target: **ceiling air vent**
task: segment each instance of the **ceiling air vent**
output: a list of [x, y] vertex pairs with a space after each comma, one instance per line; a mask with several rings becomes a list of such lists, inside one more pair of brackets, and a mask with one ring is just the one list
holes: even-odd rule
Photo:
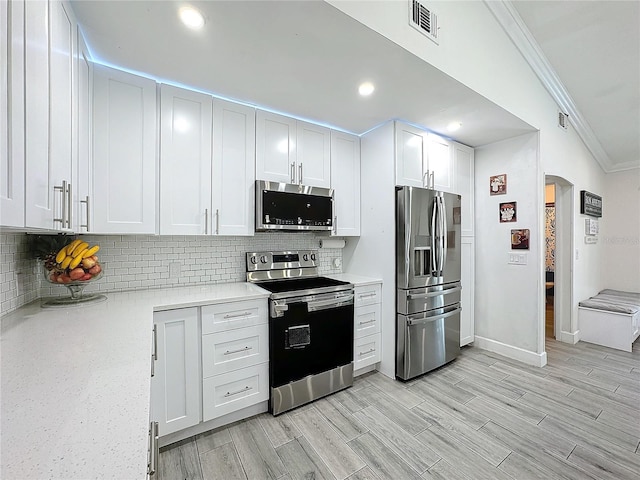
[[422, 3], [416, 0], [409, 0], [409, 10], [410, 16], [409, 21], [410, 25], [434, 42], [438, 45], [438, 28], [437, 15], [432, 10], [428, 8]]
[[560, 111], [558, 113], [558, 126], [564, 130], [568, 130], [568, 121], [569, 123], [568, 116], [569, 115]]

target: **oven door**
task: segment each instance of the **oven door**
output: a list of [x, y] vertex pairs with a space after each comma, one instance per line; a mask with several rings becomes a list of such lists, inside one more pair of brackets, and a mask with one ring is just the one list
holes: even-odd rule
[[[353, 291], [325, 294], [276, 300], [270, 299], [269, 352], [270, 359], [269, 368], [272, 397], [275, 389], [286, 386], [285, 390], [292, 390], [287, 395], [292, 397], [293, 404], [289, 409], [351, 385], [352, 380], [354, 306], [353, 299]], [[325, 389], [319, 385], [312, 385], [311, 380], [306, 380], [298, 387], [317, 392], [295, 393], [296, 382], [310, 376], [329, 372], [331, 376], [343, 377], [339, 368], [346, 365], [351, 368], [345, 379], [329, 378], [321, 382], [334, 384], [323, 394], [319, 391]], [[281, 412], [282, 408], [273, 408], [274, 400], [271, 400], [274, 415]], [[301, 403], [293, 398], [307, 399]], [[336, 389], [336, 382], [343, 385]], [[283, 394], [276, 392], [279, 396]]]

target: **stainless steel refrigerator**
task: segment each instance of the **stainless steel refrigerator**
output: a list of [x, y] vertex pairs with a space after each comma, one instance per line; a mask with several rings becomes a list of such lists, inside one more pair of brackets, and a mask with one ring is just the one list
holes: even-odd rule
[[460, 243], [461, 239], [460, 211], [461, 205], [460, 196], [427, 189], [412, 187], [396, 187], [396, 276], [397, 298], [396, 315], [397, 319], [396, 334], [396, 378], [408, 380], [441, 366], [455, 359], [460, 354], [460, 302], [462, 286], [460, 281], [461, 263]]

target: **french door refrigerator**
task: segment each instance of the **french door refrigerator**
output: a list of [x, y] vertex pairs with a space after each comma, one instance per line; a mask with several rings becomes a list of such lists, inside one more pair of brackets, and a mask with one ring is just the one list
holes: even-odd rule
[[460, 354], [460, 302], [462, 286], [460, 281], [461, 263], [460, 245], [461, 237], [461, 203], [459, 195], [413, 187], [396, 187], [396, 284], [397, 290], [396, 323], [396, 378], [408, 380], [441, 366], [455, 359]]

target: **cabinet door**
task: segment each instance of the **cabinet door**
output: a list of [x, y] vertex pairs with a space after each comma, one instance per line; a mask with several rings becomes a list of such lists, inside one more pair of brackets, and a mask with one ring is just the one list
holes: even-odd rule
[[93, 68], [88, 49], [80, 31], [78, 28], [77, 33], [78, 44], [77, 63], [77, 113], [74, 131], [77, 132], [77, 161], [74, 166], [73, 188], [73, 207], [74, 211], [73, 220], [73, 231], [83, 233], [92, 231], [90, 211], [92, 197], [91, 186], [92, 173], [91, 168], [91, 131], [92, 79]]
[[464, 145], [454, 143], [453, 147], [454, 153], [454, 167], [456, 171], [456, 184], [455, 193], [461, 194], [461, 232], [462, 236], [474, 236], [474, 150]]
[[331, 132], [328, 128], [300, 121], [297, 121], [297, 128], [296, 132], [297, 140], [297, 171], [296, 176], [297, 182], [305, 185], [329, 188], [331, 185]]
[[155, 418], [159, 423], [159, 431], [161, 436], [198, 424], [200, 420], [200, 386], [201, 382], [200, 367], [200, 355], [198, 329], [198, 309], [194, 307], [154, 313], [154, 323], [156, 327], [157, 343], [157, 360], [155, 366], [155, 373], [152, 379], [152, 408]]
[[475, 269], [474, 264], [475, 258], [474, 243], [474, 239], [469, 237], [462, 237], [461, 244], [461, 282], [462, 286], [461, 299], [461, 304], [462, 310], [460, 316], [460, 346], [466, 345], [474, 341], [474, 313]]
[[94, 65], [93, 142], [93, 190], [94, 194], [93, 215], [95, 233], [134, 233], [153, 234], [156, 230], [156, 123], [156, 83], [152, 80], [100, 65]]
[[212, 96], [167, 85], [161, 85], [160, 126], [160, 235], [188, 235], [213, 233], [210, 223], [211, 199], [212, 132], [213, 106]]
[[213, 232], [220, 235], [253, 235], [255, 214], [254, 206], [255, 160], [255, 108], [215, 99], [214, 105], [213, 190]]
[[296, 183], [296, 120], [291, 118], [257, 109], [256, 116], [256, 179], [287, 183]]
[[423, 173], [426, 173], [427, 145], [427, 132], [411, 126], [396, 121], [395, 128], [395, 140], [396, 156], [395, 160], [396, 172], [396, 185], [407, 186], [423, 187], [424, 183]]
[[360, 236], [360, 141], [359, 137], [331, 130], [331, 186], [334, 190], [334, 205], [336, 218], [334, 220], [334, 234], [344, 236]]
[[24, 1], [1, 1], [0, 6], [0, 44], [7, 48], [0, 48], [0, 226], [25, 227], [24, 166], [24, 67]]
[[450, 192], [454, 192], [454, 181], [455, 175], [452, 154], [453, 154], [451, 142], [443, 138], [433, 134], [428, 134], [428, 156], [427, 169], [428, 175], [432, 175], [431, 188], [441, 191]]

